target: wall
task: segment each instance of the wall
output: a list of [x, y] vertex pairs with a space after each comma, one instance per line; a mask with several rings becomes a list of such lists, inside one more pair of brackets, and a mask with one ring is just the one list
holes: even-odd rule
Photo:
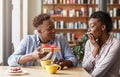
[[[13, 42], [15, 47], [16, 46], [17, 46], [24, 35], [25, 34], [33, 34], [34, 28], [33, 30], [32, 23], [33, 17], [40, 13], [40, 4], [41, 0], [0, 0], [0, 21], [3, 23], [0, 23], [0, 62], [3, 61], [3, 64], [6, 65], [7, 65], [7, 61], [9, 56], [11, 55], [12, 43]], [[22, 13], [24, 13], [23, 10], [24, 12], [23, 8], [24, 8], [22, 3], [25, 1], [29, 3], [25, 3], [28, 4], [28, 7], [25, 9], [26, 11], [25, 17], [27, 22], [25, 23], [27, 24], [29, 25], [24, 26], [26, 25], [23, 25], [24, 14]], [[18, 1], [17, 5], [16, 2], [15, 3], [15, 6], [11, 6], [13, 5], [11, 4], [15, 2], [12, 2], [13, 1]], [[14, 11], [11, 10], [15, 9], [14, 10]], [[15, 12], [15, 14], [12, 13]], [[14, 20], [12, 19], [13, 17], [14, 19]], [[14, 23], [14, 27], [13, 25]], [[25, 30], [24, 28], [25, 26]], [[15, 17], [17, 18], [14, 18]], [[15, 28], [12, 28], [13, 27]], [[27, 33], [24, 33], [25, 32]]]
[[0, 65], [3, 61], [3, 51], [2, 53], [3, 49], [3, 40], [2, 42], [3, 38], [3, 25], [2, 27], [3, 23], [3, 8], [2, 10], [3, 6], [3, 2], [4, 1], [0, 0]]
[[9, 55], [10, 57], [12, 45], [12, 4], [11, 0], [3, 0], [3, 19], [2, 17], [3, 21], [3, 25], [2, 23], [3, 28], [2, 32], [3, 30], [3, 41], [2, 39], [3, 45], [2, 43], [3, 48], [2, 53], [3, 51], [3, 64], [6, 65], [7, 65], [7, 62]]
[[34, 30], [33, 24], [32, 24], [34, 17], [41, 13], [41, 9], [40, 11], [41, 7], [41, 0], [29, 0], [28, 5], [28, 34], [33, 34]]
[[14, 43], [14, 47], [16, 48], [21, 39], [20, 40], [21, 34], [21, 30], [20, 32], [21, 28], [21, 3], [20, 5], [21, 1], [19, 0], [12, 0], [13, 9], [12, 10], [12, 43]]
[[13, 5], [12, 17], [13, 15], [12, 20], [12, 27], [13, 25], [12, 32], [12, 41], [14, 45], [14, 48], [16, 48], [25, 35], [29, 34], [33, 34], [34, 30], [34, 28], [32, 24], [32, 22], [33, 18], [41, 12], [40, 9], [41, 11], [41, 0], [12, 0], [13, 2], [12, 1]]

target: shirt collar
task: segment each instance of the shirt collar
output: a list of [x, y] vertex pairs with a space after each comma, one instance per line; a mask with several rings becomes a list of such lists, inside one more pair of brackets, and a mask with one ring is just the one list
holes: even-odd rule
[[[36, 42], [39, 47], [41, 43], [38, 33], [34, 33], [36, 34]], [[54, 40], [51, 40], [47, 43], [50, 44], [52, 45], [54, 42]]]
[[34, 33], [36, 34], [36, 44], [39, 45], [40, 43], [39, 37], [38, 33]]

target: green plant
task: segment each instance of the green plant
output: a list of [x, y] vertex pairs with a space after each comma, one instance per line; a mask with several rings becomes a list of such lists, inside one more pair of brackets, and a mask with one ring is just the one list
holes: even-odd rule
[[78, 61], [80, 64], [82, 60], [84, 55], [85, 45], [85, 44], [88, 39], [87, 35], [85, 33], [81, 39], [76, 41], [76, 45], [73, 49], [73, 51], [75, 55], [78, 60]]

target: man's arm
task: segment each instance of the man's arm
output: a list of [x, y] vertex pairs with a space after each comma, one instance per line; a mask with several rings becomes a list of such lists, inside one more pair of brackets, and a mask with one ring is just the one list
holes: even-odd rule
[[23, 64], [29, 61], [30, 61], [42, 58], [48, 54], [48, 52], [43, 52], [41, 49], [43, 48], [39, 47], [37, 48], [35, 49], [37, 50], [35, 50], [31, 53], [24, 55], [20, 58], [18, 62], [19, 64]]
[[12, 55], [8, 58], [8, 65], [11, 66], [20, 66], [18, 62], [20, 58], [24, 55], [26, 50], [27, 42], [29, 42], [29, 36], [26, 36], [26, 37], [22, 39], [22, 40], [18, 46], [17, 49], [16, 48]]
[[77, 64], [77, 60], [74, 54], [73, 53], [72, 49], [70, 48], [68, 44], [64, 38], [65, 37], [60, 36], [59, 40], [60, 42], [61, 50], [61, 54], [62, 54], [64, 59], [59, 61], [58, 60], [58, 64], [60, 64], [62, 66], [66, 66], [70, 67], [78, 65]]
[[34, 41], [33, 43], [32, 40], [31, 41], [29, 36], [26, 36], [20, 43], [18, 47], [9, 58], [8, 61], [9, 66], [20, 66], [20, 65], [25, 63], [28, 62], [30, 63], [26, 65], [32, 65], [34, 59], [35, 60], [39, 58], [41, 58], [47, 54], [49, 52], [43, 52], [41, 51], [41, 47], [36, 48], [36, 50], [32, 51], [33, 50], [33, 46], [30, 45], [33, 45]]

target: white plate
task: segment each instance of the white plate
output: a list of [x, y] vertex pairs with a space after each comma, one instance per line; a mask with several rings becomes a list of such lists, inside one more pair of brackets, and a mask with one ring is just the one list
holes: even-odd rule
[[17, 73], [12, 73], [8, 71], [8, 73], [7, 71], [8, 75], [17, 76], [25, 75], [29, 73], [28, 72], [24, 70], [21, 71], [23, 72]]

